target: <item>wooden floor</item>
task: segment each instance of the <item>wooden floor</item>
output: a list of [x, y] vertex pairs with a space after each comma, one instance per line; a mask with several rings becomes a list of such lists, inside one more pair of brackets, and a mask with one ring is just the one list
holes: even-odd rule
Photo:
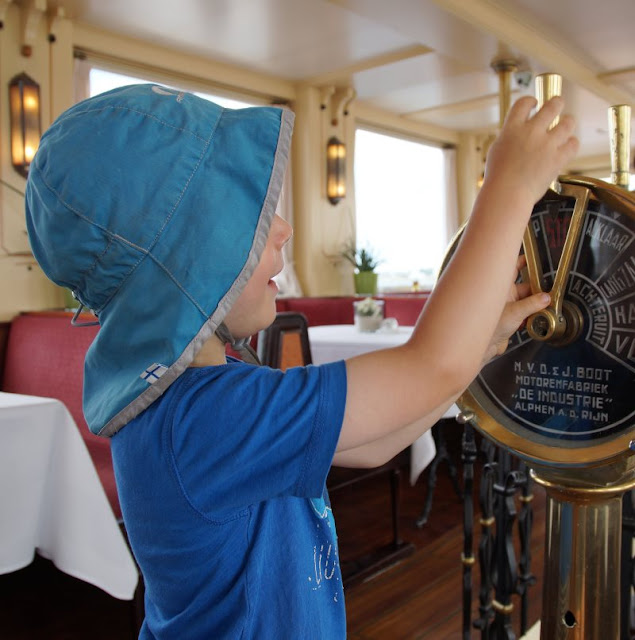
[[[346, 590], [349, 638], [359, 640], [460, 639], [462, 619], [462, 566], [460, 560], [463, 542], [462, 527], [462, 505], [453, 490], [442, 464], [430, 519], [423, 529], [416, 529], [415, 522], [421, 510], [425, 494], [425, 473], [414, 487], [408, 486], [406, 469], [402, 486], [402, 537], [416, 546], [414, 554], [366, 582], [354, 585]], [[0, 577], [0, 638], [7, 640], [126, 640], [134, 638], [132, 608], [129, 602], [115, 600], [94, 587], [59, 572], [50, 562], [38, 558], [32, 565], [20, 571]], [[388, 476], [382, 476], [340, 491], [331, 498], [338, 529], [342, 561], [370, 552], [376, 547], [391, 542], [390, 508]], [[545, 499], [540, 487], [535, 487], [532, 569], [538, 580], [537, 585], [530, 589], [530, 624], [539, 619], [541, 602], [540, 585], [542, 571]], [[479, 573], [475, 567], [474, 576], [475, 612]], [[474, 630], [471, 637], [478, 640], [481, 633]], [[517, 620], [513, 631], [519, 636]]]
[[[463, 507], [453, 490], [445, 470], [442, 466], [429, 521], [421, 530], [413, 524], [420, 514], [425, 493], [425, 477], [413, 487], [404, 486], [401, 517], [403, 538], [416, 546], [416, 553], [367, 582], [353, 587], [347, 591], [348, 638], [359, 640], [412, 640], [419, 639], [442, 640], [460, 640], [462, 636], [462, 566], [460, 558], [463, 547]], [[337, 495], [332, 500], [340, 539], [340, 557], [345, 558], [356, 553], [366, 553], [377, 540], [390, 541], [389, 504], [386, 489], [382, 494], [381, 479], [377, 479], [372, 487], [356, 487], [349, 496]], [[529, 591], [529, 626], [539, 620], [541, 607], [540, 581], [543, 573], [545, 495], [540, 487], [534, 486], [534, 524], [532, 538], [532, 571], [538, 581]], [[480, 578], [478, 566], [473, 571], [473, 596], [472, 619], [478, 617], [478, 590]], [[520, 637], [519, 604], [515, 599], [514, 633]], [[354, 538], [353, 532], [365, 525], [368, 533], [361, 540]], [[476, 640], [482, 636], [475, 628], [470, 636]], [[477, 512], [475, 518], [475, 532], [480, 531]], [[477, 553], [478, 536], [476, 532], [474, 553]]]

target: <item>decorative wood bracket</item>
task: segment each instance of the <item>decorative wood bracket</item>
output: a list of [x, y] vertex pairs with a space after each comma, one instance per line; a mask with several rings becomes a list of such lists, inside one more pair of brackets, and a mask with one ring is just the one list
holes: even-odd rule
[[60, 23], [66, 19], [66, 13], [64, 8], [60, 6], [56, 10], [54, 14], [50, 17], [49, 24], [49, 32], [48, 38], [50, 43], [54, 43], [57, 39], [57, 35], [59, 28]]
[[356, 96], [355, 90], [349, 87], [336, 90], [336, 91], [331, 101], [331, 123], [333, 126], [337, 126], [339, 122], [339, 118], [348, 115], [348, 107], [352, 101]]
[[330, 108], [331, 126], [337, 126], [339, 122], [340, 117], [348, 115], [348, 107], [352, 101], [356, 96], [355, 90], [349, 87], [343, 88], [337, 88], [332, 85], [321, 88], [320, 99], [321, 109], [324, 110]]
[[0, 0], [0, 29], [3, 26], [7, 10], [9, 6], [12, 2], [14, 0]]
[[26, 0], [21, 4], [22, 20], [22, 41], [21, 52], [24, 57], [30, 57], [32, 53], [32, 48], [37, 36], [37, 31], [40, 21], [47, 11], [47, 0]]

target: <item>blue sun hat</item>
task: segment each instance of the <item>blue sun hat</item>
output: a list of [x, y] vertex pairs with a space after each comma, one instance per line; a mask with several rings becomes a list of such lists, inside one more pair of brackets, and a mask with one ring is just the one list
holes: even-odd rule
[[59, 285], [71, 289], [81, 304], [97, 314], [101, 327], [86, 356], [84, 375], [84, 414], [92, 432], [109, 437], [156, 400], [189, 365], [204, 342], [214, 334], [243, 289], [259, 261], [277, 205], [288, 158], [294, 114], [285, 108], [263, 107], [229, 110], [193, 95], [153, 85], [131, 85], [82, 101], [61, 115], [45, 133], [29, 172], [26, 190], [26, 222], [33, 254], [47, 276]]

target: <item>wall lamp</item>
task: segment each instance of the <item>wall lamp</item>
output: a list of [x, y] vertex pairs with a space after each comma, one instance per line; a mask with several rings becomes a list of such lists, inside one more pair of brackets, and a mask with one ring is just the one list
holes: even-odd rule
[[328, 141], [327, 146], [327, 197], [331, 204], [336, 204], [346, 196], [346, 145], [335, 137], [331, 137]]
[[18, 173], [24, 177], [28, 177], [28, 170], [39, 145], [41, 135], [40, 116], [41, 107], [39, 85], [26, 74], [22, 73], [13, 78], [9, 83], [10, 118], [11, 132], [11, 157], [13, 166]]

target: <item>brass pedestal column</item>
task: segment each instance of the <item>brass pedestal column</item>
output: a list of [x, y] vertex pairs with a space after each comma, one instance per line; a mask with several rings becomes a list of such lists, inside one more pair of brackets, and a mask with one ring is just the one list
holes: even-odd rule
[[547, 495], [546, 545], [545, 551], [541, 629], [541, 640], [584, 640], [590, 638], [618, 640], [620, 635], [620, 566], [622, 499], [624, 493], [635, 486], [635, 478], [616, 486], [595, 488], [565, 486], [534, 473], [535, 481], [545, 487]]

